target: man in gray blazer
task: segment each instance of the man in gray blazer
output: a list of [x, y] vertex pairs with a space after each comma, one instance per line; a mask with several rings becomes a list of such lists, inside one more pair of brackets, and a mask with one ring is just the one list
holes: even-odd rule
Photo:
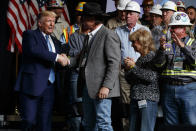
[[82, 91], [83, 107], [83, 124], [85, 131], [103, 130], [106, 131], [113, 131], [111, 124], [111, 97], [120, 97], [119, 78], [119, 73], [121, 56], [120, 51], [120, 41], [117, 35], [112, 31], [108, 29], [102, 24], [101, 19], [103, 16], [103, 12], [100, 5], [94, 2], [90, 2], [85, 4], [83, 9], [83, 23], [85, 28], [89, 28], [90, 32], [86, 37], [83, 49], [80, 56], [79, 66], [80, 68], [78, 90], [80, 94]]

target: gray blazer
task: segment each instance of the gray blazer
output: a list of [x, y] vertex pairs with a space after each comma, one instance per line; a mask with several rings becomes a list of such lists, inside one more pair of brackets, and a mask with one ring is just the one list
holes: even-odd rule
[[[116, 97], [120, 96], [119, 75], [121, 57], [120, 46], [120, 41], [117, 35], [112, 31], [103, 26], [102, 26], [95, 35], [91, 42], [91, 46], [86, 65], [85, 72], [86, 85], [88, 90], [89, 96], [94, 99], [97, 97], [98, 92], [101, 87], [106, 87], [110, 89], [109, 96], [107, 97]], [[83, 85], [81, 85], [77, 87], [79, 88]], [[80, 92], [77, 93], [81, 93], [81, 88]], [[80, 75], [79, 78], [80, 80]]]

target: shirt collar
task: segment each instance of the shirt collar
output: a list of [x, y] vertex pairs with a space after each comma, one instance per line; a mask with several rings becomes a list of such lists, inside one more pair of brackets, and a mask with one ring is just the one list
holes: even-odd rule
[[44, 32], [43, 32], [41, 32], [45, 39], [46, 35]]
[[[46, 39], [46, 35], [48, 34], [46, 34], [43, 32], [41, 32], [45, 39]], [[48, 37], [50, 40], [50, 35], [48, 35]]]
[[127, 25], [126, 24], [126, 28], [129, 32], [134, 32], [138, 25], [138, 23], [136, 23], [136, 24], [131, 30], [131, 31], [129, 29]]
[[91, 32], [88, 33], [89, 36], [93, 36], [99, 31], [103, 24], [102, 24], [100, 25], [96, 28], [96, 29]]

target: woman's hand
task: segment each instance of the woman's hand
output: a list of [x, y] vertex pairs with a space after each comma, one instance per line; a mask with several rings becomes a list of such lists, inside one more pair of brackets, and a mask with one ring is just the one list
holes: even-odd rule
[[160, 48], [163, 50], [167, 49], [166, 48], [166, 37], [164, 36], [162, 36], [159, 41], [160, 41]]
[[133, 58], [128, 57], [124, 59], [125, 69], [129, 69], [134, 67], [135, 66], [135, 62]]

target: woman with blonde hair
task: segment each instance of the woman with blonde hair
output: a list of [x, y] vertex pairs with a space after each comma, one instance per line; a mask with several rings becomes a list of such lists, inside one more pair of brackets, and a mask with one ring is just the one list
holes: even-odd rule
[[136, 51], [140, 53], [141, 55], [137, 61], [136, 63], [133, 58], [128, 58], [124, 60], [124, 61], [127, 71], [125, 76], [127, 81], [132, 85], [130, 98], [131, 96], [130, 109], [130, 131], [154, 131], [154, 129], [156, 118], [158, 105], [159, 97], [158, 78], [158, 74], [154, 65], [155, 52], [155, 48], [152, 37], [151, 33], [143, 29], [139, 29], [130, 35], [130, 41], [132, 41], [132, 45], [135, 50]]

